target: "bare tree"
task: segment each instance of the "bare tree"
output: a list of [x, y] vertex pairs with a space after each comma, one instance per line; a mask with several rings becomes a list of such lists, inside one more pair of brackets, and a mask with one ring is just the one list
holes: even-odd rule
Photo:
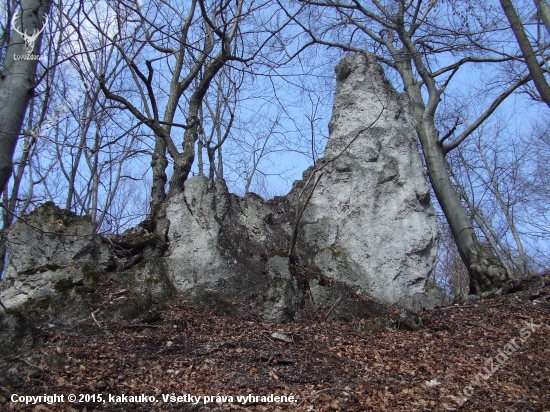
[[528, 259], [521, 233], [521, 216], [532, 196], [528, 193], [530, 189], [525, 186], [526, 164], [529, 147], [522, 147], [521, 142], [514, 142], [506, 138], [504, 128], [496, 125], [492, 127], [483, 127], [473, 135], [471, 140], [459, 148], [453, 157], [449, 159], [449, 171], [475, 225], [482, 234], [484, 239], [507, 272], [510, 278], [525, 277], [528, 273]]
[[[43, 90], [35, 89], [41, 96], [27, 115], [28, 127], [14, 184], [4, 196], [6, 207], [3, 229], [7, 229], [16, 213], [29, 210], [41, 201], [52, 200], [78, 213], [91, 215], [96, 230], [121, 230], [136, 213], [124, 214], [119, 194], [138, 179], [147, 179], [147, 169], [142, 168], [139, 176], [128, 166], [130, 162], [143, 162], [144, 155], [152, 156], [153, 176], [151, 210], [164, 200], [168, 161], [166, 152], [170, 153], [173, 169], [171, 186], [180, 190], [193, 162], [196, 144], [200, 134], [209, 159], [211, 177], [223, 178], [222, 146], [229, 137], [238, 102], [238, 92], [246, 75], [245, 67], [253, 61], [284, 25], [271, 14], [259, 11], [270, 9], [271, 2], [248, 4], [237, 2], [196, 0], [189, 4], [169, 4], [161, 1], [142, 9], [136, 2], [119, 1], [104, 7], [76, 2], [64, 4], [54, 10], [61, 14], [52, 20], [59, 24], [57, 40], [49, 42], [57, 48], [48, 61], [51, 69], [45, 71], [46, 86]], [[72, 97], [74, 90], [81, 92], [76, 99]], [[183, 130], [183, 136], [172, 131]], [[154, 133], [143, 134], [145, 128]], [[31, 156], [39, 150], [40, 156]]]
[[536, 271], [540, 272], [550, 270], [550, 252], [547, 240], [550, 238], [550, 210], [548, 206], [550, 202], [550, 177], [548, 173], [550, 166], [550, 117], [546, 115], [539, 118], [537, 123], [530, 132], [524, 135], [524, 144], [529, 147], [529, 153], [524, 165], [526, 172], [523, 176], [523, 187], [529, 190], [525, 195], [529, 200], [522, 214], [522, 224], [524, 231], [528, 236], [528, 240], [530, 252], [530, 263]]
[[238, 107], [241, 91], [241, 87], [245, 77], [243, 73], [226, 66], [221, 71], [220, 75], [215, 80], [211, 92], [206, 96], [203, 107], [200, 111], [199, 119], [201, 127], [199, 131], [198, 148], [199, 161], [198, 166], [200, 175], [204, 174], [203, 170], [202, 151], [205, 150], [207, 155], [209, 166], [209, 177], [213, 182], [215, 178], [224, 179], [224, 160], [222, 147], [230, 135], [235, 120], [237, 105]]
[[[2, 72], [0, 76], [0, 138], [2, 144], [0, 151], [0, 168], [4, 167], [0, 174], [0, 184], [2, 191], [3, 204], [0, 237], [0, 276], [3, 272], [6, 255], [6, 235], [16, 216], [17, 210], [27, 208], [30, 203], [30, 196], [23, 200], [23, 205], [18, 204], [28, 165], [35, 154], [38, 135], [33, 127], [35, 116], [39, 124], [44, 121], [52, 92], [51, 84], [56, 71], [43, 70], [40, 77], [41, 82], [35, 82], [38, 57], [50, 62], [55, 52], [47, 48], [44, 55], [37, 55], [40, 49], [40, 41], [48, 19], [47, 14], [50, 8], [50, 3], [44, 3], [40, 9], [41, 3], [22, 2], [19, 10], [15, 10], [16, 2], [6, 2], [6, 23], [2, 28], [1, 54]], [[13, 169], [12, 160], [18, 143], [23, 147]], [[31, 99], [41, 85], [45, 85], [41, 93], [41, 101]], [[13, 175], [11, 188], [8, 184], [10, 175]], [[41, 22], [39, 30], [32, 26]], [[27, 189], [32, 192], [32, 182]], [[21, 140], [17, 137], [21, 134], [25, 137]], [[10, 23], [13, 31], [10, 36]], [[17, 100], [15, 107], [11, 104]], [[25, 117], [27, 120], [25, 134]]]
[[[277, 31], [277, 23], [256, 19], [246, 20], [249, 16], [268, 6], [269, 2], [264, 3], [196, 0], [180, 3], [152, 2], [143, 8], [133, 1], [119, 1], [110, 10], [115, 14], [106, 20], [112, 21], [112, 27], [106, 27], [101, 11], [93, 7], [82, 13], [88, 25], [92, 25], [95, 32], [115, 46], [122, 59], [119, 69], [134, 85], [115, 88], [108, 85], [108, 73], [95, 70], [94, 75], [98, 80], [103, 93], [110, 101], [121, 105], [139, 121], [151, 130], [155, 137], [154, 152], [152, 160], [153, 178], [151, 212], [155, 212], [156, 208], [165, 198], [166, 168], [168, 164], [166, 152], [170, 155], [172, 166], [169, 195], [181, 192], [195, 160], [197, 143], [201, 129], [200, 114], [211, 86], [222, 69], [230, 63], [240, 65], [253, 61], [257, 54], [274, 34], [266, 26], [273, 26]], [[75, 30], [80, 31], [81, 47], [89, 57], [92, 51], [88, 46], [87, 34], [75, 23]], [[210, 156], [220, 148], [210, 142]], [[137, 94], [125, 93], [129, 89], [137, 90]], [[183, 136], [174, 131], [183, 129]], [[247, 34], [251, 38], [250, 43], [246, 41]]]
[[[128, 170], [127, 163], [138, 155], [148, 153], [136, 144], [141, 137], [132, 120], [120, 115], [121, 109], [107, 105], [97, 82], [92, 84], [87, 80], [94, 80], [86, 66], [86, 61], [78, 61], [78, 52], [69, 26], [58, 8], [53, 8], [50, 21], [57, 27], [49, 37], [41, 57], [41, 62], [48, 62], [37, 72], [41, 80], [34, 88], [35, 98], [31, 100], [19, 145], [12, 183], [5, 188], [3, 195], [4, 207], [2, 215], [2, 236], [0, 240], [0, 257], [3, 263], [5, 255], [5, 234], [17, 216], [30, 210], [44, 201], [54, 201], [79, 214], [91, 215], [95, 230], [117, 230], [125, 225], [120, 221], [129, 222], [123, 212], [111, 213], [111, 207], [115, 202], [119, 185], [126, 186], [126, 180], [136, 179], [133, 172]], [[93, 60], [96, 67], [116, 67], [116, 56], [111, 48], [99, 46]], [[114, 84], [121, 79], [114, 73], [109, 80], [109, 84]], [[135, 219], [135, 211], [129, 213]]]

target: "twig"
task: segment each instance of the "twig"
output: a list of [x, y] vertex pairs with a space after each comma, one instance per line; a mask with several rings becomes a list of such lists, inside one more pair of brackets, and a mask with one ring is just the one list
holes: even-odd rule
[[301, 333], [293, 333], [296, 335], [302, 336], [302, 335], [307, 337], [312, 343], [318, 352], [319, 348], [318, 346], [312, 337], [307, 334]]
[[[95, 317], [95, 316], [94, 312], [96, 311], [90, 313], [92, 318], [99, 328], [103, 328], [102, 327], [99, 323]], [[96, 312], [98, 310], [100, 309], [97, 309]]]
[[17, 357], [9, 357], [11, 358], [7, 358], [7, 359], [20, 362], [30, 367], [35, 368], [41, 371], [42, 372], [44, 372], [44, 369], [39, 366], [32, 364], [25, 359]]
[[333, 309], [338, 305], [341, 300], [343, 296], [344, 295], [341, 295], [329, 310], [326, 314], [324, 320], [326, 321], [328, 318]]
[[358, 333], [350, 332], [345, 333], [350, 336], [354, 336], [367, 341], [372, 341], [372, 337], [366, 336], [368, 335], [363, 335]]
[[550, 309], [543, 308], [539, 307], [526, 305], [521, 307], [520, 307], [516, 305], [510, 305], [512, 306], [519, 309], [529, 309], [537, 311], [543, 313], [547, 314], [550, 313]]
[[350, 390], [343, 388], [327, 388], [323, 389], [315, 391], [312, 392], [311, 395], [315, 395], [322, 392], [329, 391], [334, 391], [334, 390], [338, 391], [347, 392], [351, 392], [351, 388]]
[[[224, 348], [235, 348], [236, 344], [232, 342], [225, 342], [221, 344], [212, 349], [202, 353], [195, 351], [195, 356], [200, 357], [208, 355], [218, 351]], [[170, 347], [172, 348], [178, 345], [174, 345]]]
[[506, 306], [505, 302], [503, 301], [500, 302], [495, 304], [484, 306], [487, 308], [492, 308], [500, 306]]
[[316, 395], [322, 392], [331, 391], [337, 391], [349, 394], [349, 395], [352, 399], [356, 399], [356, 396], [351, 392], [355, 392], [350, 389], [340, 388], [327, 388], [316, 391], [314, 391], [311, 393], [311, 397], [312, 396]]
[[142, 329], [147, 328], [156, 329], [161, 328], [163, 327], [158, 325], [142, 324], [132, 324], [130, 325], [125, 325], [124, 328], [129, 329]]
[[268, 359], [267, 363], [269, 364], [272, 363], [272, 362], [276, 356], [280, 355], [280, 353], [275, 353]]
[[453, 305], [442, 307], [436, 308], [438, 309], [433, 309], [433, 311], [443, 310], [452, 309], [457, 309], [472, 308], [479, 307], [479, 304], [470, 304], [468, 305]]
[[296, 361], [290, 359], [284, 358], [281, 359], [277, 360], [274, 360], [278, 363], [276, 364], [283, 365], [291, 365], [296, 363]]
[[295, 364], [296, 362], [295, 360], [283, 358], [279, 359], [274, 359], [278, 356], [282, 356], [282, 354], [280, 353], [275, 353], [270, 357], [268, 358], [264, 356], [261, 356], [257, 359], [261, 362], [266, 361], [268, 365], [269, 364], [273, 364], [288, 365]]

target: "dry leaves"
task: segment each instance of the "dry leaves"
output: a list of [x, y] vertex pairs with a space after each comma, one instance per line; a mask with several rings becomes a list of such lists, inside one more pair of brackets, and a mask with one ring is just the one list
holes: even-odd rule
[[[511, 411], [549, 411], [550, 404], [550, 300], [531, 301], [529, 291], [486, 301], [423, 312], [424, 329], [416, 332], [400, 331], [366, 334], [358, 323], [326, 322], [316, 315], [289, 325], [269, 325], [250, 314], [232, 318], [222, 318], [205, 309], [193, 308], [181, 303], [165, 307], [155, 327], [117, 322], [102, 322], [101, 329], [89, 327], [98, 334], [89, 335], [58, 333], [49, 335], [42, 348], [18, 356], [41, 369], [8, 359], [2, 360], [3, 366], [17, 369], [24, 378], [0, 392], [30, 395], [51, 394], [73, 394], [155, 395], [160, 402], [119, 404], [90, 402], [51, 405], [41, 404], [25, 406], [10, 401], [8, 396], [0, 396], [1, 410], [58, 411], [194, 411], [235, 410], [268, 411], [290, 410], [301, 411], [433, 411], [456, 410]], [[226, 396], [224, 403], [162, 402], [161, 395]], [[228, 401], [229, 396], [266, 396], [271, 395], [294, 395], [298, 402], [282, 403]], [[506, 360], [500, 364], [497, 357], [509, 350]], [[498, 369], [489, 375], [489, 358]], [[55, 369], [48, 359], [62, 358]], [[507, 346], [511, 341], [517, 345], [513, 351]], [[545, 287], [546, 296], [550, 295], [550, 287]]]

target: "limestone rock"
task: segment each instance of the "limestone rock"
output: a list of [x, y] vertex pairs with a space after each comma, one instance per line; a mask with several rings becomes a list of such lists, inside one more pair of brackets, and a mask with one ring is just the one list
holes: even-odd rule
[[[433, 307], [436, 299], [425, 297], [427, 277], [434, 268], [438, 231], [407, 97], [397, 93], [385, 79], [382, 68], [371, 56], [360, 54], [346, 57], [336, 68], [338, 78], [329, 138], [324, 158], [304, 173], [303, 180], [296, 182], [288, 196], [267, 202], [252, 194], [242, 198], [229, 194], [223, 180], [213, 183], [201, 176], [187, 179], [183, 193], [167, 201], [164, 227], [168, 227], [167, 275], [180, 295], [194, 303], [206, 303], [230, 312], [235, 310], [233, 303], [245, 300], [250, 303], [249, 309], [268, 320], [276, 322], [292, 320], [301, 308], [329, 307], [339, 300], [331, 316], [352, 319], [386, 312], [371, 301], [376, 300], [410, 309]], [[299, 225], [296, 252], [298, 267], [288, 263], [288, 253], [297, 209], [304, 203], [317, 183]]]
[[304, 296], [303, 289], [300, 287], [298, 278], [289, 270], [289, 263], [287, 257], [273, 256], [268, 260], [268, 280], [267, 289], [260, 302], [259, 313], [262, 318], [267, 321], [280, 323], [293, 321], [296, 315], [303, 306]]
[[[440, 290], [425, 291], [427, 278], [433, 268], [437, 245], [437, 227], [408, 101], [385, 80], [381, 66], [369, 55], [357, 54], [346, 58], [336, 67], [337, 85], [328, 143], [323, 157], [297, 181], [288, 195], [267, 201], [252, 193], [242, 197], [229, 193], [224, 180], [213, 182], [203, 176], [190, 177], [184, 184], [184, 191], [167, 199], [149, 222], [104, 242], [92, 233], [91, 220], [59, 209], [52, 204], [44, 205], [26, 218], [30, 224], [16, 223], [9, 234], [7, 267], [0, 288], [0, 297], [9, 310], [18, 310], [33, 322], [54, 322], [58, 325], [73, 325], [90, 315], [99, 273], [107, 276], [122, 289], [130, 290], [132, 297], [118, 296], [115, 307], [106, 308], [96, 315], [100, 322], [112, 318], [133, 318], [153, 308], [153, 303], [178, 297], [197, 305], [210, 305], [219, 313], [230, 315], [244, 311], [272, 322], [290, 322], [311, 309], [325, 318], [354, 320], [372, 317], [384, 318], [394, 326], [402, 322], [388, 304], [414, 310], [440, 305]], [[27, 331], [19, 318], [10, 315], [0, 320], [13, 330], [12, 337], [20, 339]], [[288, 259], [297, 213], [305, 205], [305, 209], [297, 227], [298, 236], [294, 255]], [[420, 327], [414, 321], [408, 327]]]
[[21, 350], [25, 350], [31, 348], [33, 344], [33, 340], [32, 327], [21, 313], [7, 310], [9, 311], [7, 312], [0, 311], [0, 355], [5, 356]]
[[122, 272], [107, 272], [107, 275], [122, 288], [130, 290], [140, 296], [160, 302], [166, 302], [178, 295], [169, 277], [165, 259], [161, 258], [153, 258], [151, 259], [143, 259], [138, 263], [129, 269]]
[[112, 257], [109, 248], [103, 246], [100, 240], [94, 235], [91, 220], [87, 217], [80, 217], [73, 213], [60, 209], [50, 201], [26, 216], [25, 221], [17, 221], [11, 229], [8, 242], [8, 265], [5, 278], [12, 276], [17, 277], [30, 273], [61, 269], [70, 266], [84, 266], [88, 265], [98, 269], [107, 268], [112, 262]]
[[290, 229], [289, 224], [281, 224], [273, 213], [275, 207], [255, 195], [248, 195], [242, 198], [228, 193], [225, 183], [221, 181], [213, 183], [203, 176], [197, 176], [185, 181], [185, 192], [167, 201], [166, 218], [169, 223], [168, 241], [169, 247], [165, 256], [166, 272], [179, 296], [195, 304], [213, 306], [217, 312], [229, 314], [237, 311], [232, 302], [245, 300], [254, 295], [256, 298], [249, 309], [274, 322], [287, 322], [292, 320], [298, 308], [302, 293], [297, 286], [296, 280], [289, 274], [288, 259], [270, 257], [266, 253], [286, 247], [287, 237], [284, 228]]
[[58, 208], [52, 203], [46, 203], [12, 226], [8, 235], [6, 268], [0, 286], [0, 299], [7, 308], [6, 312], [0, 314], [0, 352], [10, 353], [33, 346], [36, 340], [35, 327], [46, 329], [51, 327], [72, 328], [90, 316], [100, 271], [113, 267], [113, 256], [109, 247], [103, 243], [99, 237], [93, 234], [92, 220]]
[[[92, 223], [88, 217], [81, 217], [58, 208], [52, 203], [46, 203], [25, 217], [25, 221], [18, 221], [10, 229], [7, 245], [7, 264], [0, 287], [0, 297], [5, 306], [11, 309], [19, 309], [31, 303], [40, 307], [40, 316], [45, 316], [54, 305], [59, 309], [70, 305], [75, 295], [84, 294], [92, 291], [97, 281], [97, 271], [108, 269], [113, 265], [112, 251], [93, 233]], [[66, 312], [67, 317], [78, 317], [78, 313]], [[60, 294], [64, 295], [63, 302], [55, 297]], [[51, 312], [51, 316], [58, 317]]]
[[[425, 293], [426, 279], [433, 269], [436, 254], [438, 233], [436, 218], [429, 200], [429, 189], [418, 147], [414, 124], [406, 96], [398, 94], [385, 78], [382, 68], [371, 55], [357, 54], [346, 57], [336, 68], [338, 79], [328, 142], [323, 159], [314, 167], [315, 174], [305, 191], [308, 195], [313, 181], [322, 174], [301, 221], [302, 234], [299, 238], [297, 250], [303, 264], [321, 269], [324, 274], [353, 287], [358, 294], [366, 295], [390, 304], [402, 303], [406, 306], [416, 306], [404, 297]], [[304, 184], [295, 186], [289, 197], [297, 199]]]

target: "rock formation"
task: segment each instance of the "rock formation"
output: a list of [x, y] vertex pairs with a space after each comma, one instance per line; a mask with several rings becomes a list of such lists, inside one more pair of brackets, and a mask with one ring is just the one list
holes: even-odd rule
[[[169, 275], [180, 294], [198, 302], [215, 298], [232, 301], [245, 299], [252, 294], [259, 294], [269, 302], [269, 310], [259, 310], [265, 318], [276, 321], [290, 320], [306, 302], [302, 302], [303, 288], [309, 289], [309, 303], [316, 307], [332, 304], [325, 283], [338, 281], [359, 296], [370, 297], [385, 303], [418, 309], [425, 296], [426, 281], [433, 268], [436, 253], [437, 223], [430, 201], [429, 189], [418, 147], [413, 121], [406, 96], [398, 94], [385, 78], [382, 68], [370, 55], [359, 54], [346, 57], [336, 68], [337, 87], [325, 156], [312, 168], [308, 169], [286, 197], [267, 202], [251, 195], [241, 198], [230, 195], [222, 182], [211, 185], [204, 177], [188, 179], [183, 194], [168, 200], [165, 219], [169, 222], [167, 262]], [[284, 263], [295, 223], [296, 209], [305, 206], [305, 210], [299, 222], [296, 251], [299, 267]], [[273, 282], [284, 286], [282, 291], [274, 292]], [[300, 283], [297, 271], [301, 266], [304, 277]], [[286, 310], [285, 314], [273, 312], [276, 307]]]
[[[246, 310], [274, 323], [294, 321], [303, 309], [330, 308], [326, 317], [352, 319], [393, 313], [386, 304], [415, 310], [441, 303], [439, 292], [426, 290], [426, 281], [433, 268], [437, 244], [437, 226], [407, 98], [395, 91], [385, 78], [381, 67], [370, 55], [358, 54], [346, 57], [336, 68], [337, 84], [329, 138], [324, 157], [306, 171], [287, 196], [265, 201], [253, 193], [240, 197], [229, 193], [223, 181], [212, 182], [203, 176], [187, 179], [184, 192], [167, 200], [157, 212], [153, 223], [132, 229], [123, 235], [102, 239], [89, 235], [91, 228], [86, 219], [58, 209], [51, 204], [38, 209], [23, 222], [16, 223], [9, 234], [7, 268], [0, 289], [2, 302], [12, 311], [41, 307], [39, 319], [68, 326], [77, 324], [94, 310], [103, 316], [132, 316], [152, 308], [153, 303], [180, 297], [194, 304], [213, 306], [217, 311], [229, 314]], [[93, 303], [98, 276], [106, 277], [133, 293], [135, 297], [126, 301], [136, 309], [94, 308]], [[61, 308], [82, 314], [63, 319]], [[15, 330], [18, 318], [0, 319]]]
[[324, 157], [316, 169], [323, 174], [308, 204], [301, 221], [302, 235], [298, 247], [308, 265], [322, 268], [323, 273], [354, 287], [358, 293], [370, 296], [387, 303], [414, 306], [414, 295], [424, 293], [426, 279], [433, 268], [437, 247], [437, 221], [430, 202], [430, 194], [418, 146], [414, 124], [407, 97], [399, 94], [385, 78], [381, 66], [369, 55], [358, 54], [346, 57], [336, 68], [337, 85], [332, 117], [329, 126], [330, 134]]
[[25, 217], [25, 221], [18, 221], [12, 228], [8, 237], [8, 260], [0, 288], [0, 297], [4, 306], [8, 308], [8, 312], [0, 312], [0, 353], [28, 345], [33, 342], [28, 330], [34, 325], [73, 325], [89, 316], [93, 291], [98, 279], [99, 271], [105, 270], [112, 266], [112, 254], [108, 246], [92, 235], [93, 227], [90, 219], [86, 217], [79, 217], [72, 213], [60, 210], [52, 203], [47, 203]]

